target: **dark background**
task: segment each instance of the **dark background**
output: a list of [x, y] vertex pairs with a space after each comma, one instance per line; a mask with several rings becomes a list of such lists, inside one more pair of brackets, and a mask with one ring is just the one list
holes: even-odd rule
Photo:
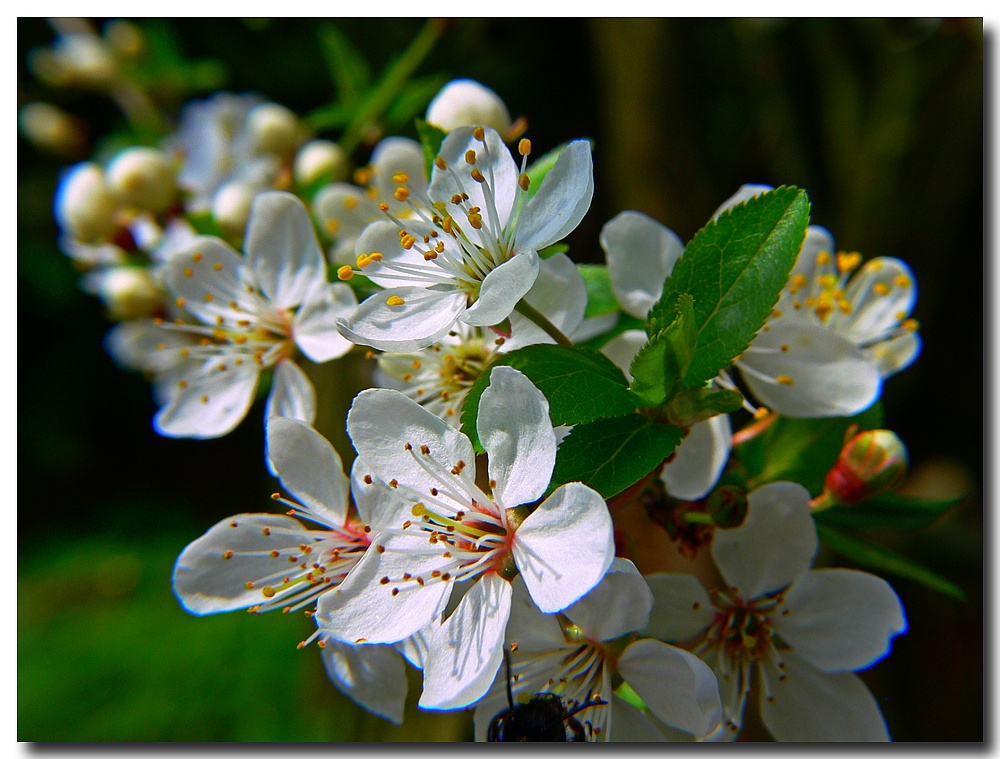
[[[645, 211], [688, 239], [742, 182], [797, 185], [809, 190], [814, 222], [830, 228], [840, 249], [903, 258], [916, 273], [923, 352], [912, 366], [886, 383], [885, 422], [908, 444], [913, 469], [908, 489], [926, 495], [966, 494], [961, 504], [932, 528], [915, 534], [883, 536], [885, 541], [961, 585], [969, 600], [958, 602], [908, 581], [889, 578], [907, 608], [910, 630], [895, 640], [892, 654], [866, 675], [897, 741], [982, 740], [983, 732], [984, 173], [982, 20], [659, 20], [505, 19], [453, 21], [419, 72], [471, 77], [496, 90], [514, 115], [525, 114], [535, 152], [584, 135], [595, 140], [595, 198], [589, 214], [568, 240], [574, 260], [599, 262], [601, 225], [624, 208]], [[61, 162], [18, 139], [18, 739], [23, 740], [428, 740], [470, 736], [462, 715], [417, 713], [413, 693], [402, 729], [361, 712], [327, 683], [316, 649], [295, 650], [310, 624], [299, 617], [232, 615], [197, 620], [182, 611], [170, 592], [170, 567], [181, 548], [218, 520], [239, 511], [268, 511], [273, 485], [263, 467], [260, 403], [234, 433], [215, 441], [170, 440], [157, 436], [149, 423], [155, 408], [143, 378], [117, 370], [100, 346], [108, 323], [98, 300], [79, 291], [76, 274], [57, 248], [51, 205]], [[243, 21], [200, 19], [168, 21], [189, 57], [220, 60], [228, 73], [226, 90], [258, 92], [302, 114], [330, 100], [331, 89], [312, 20]], [[26, 52], [55, 36], [42, 20], [18, 20], [18, 101], [49, 100], [84, 118], [95, 136], [111, 131], [120, 116], [105, 98], [47, 89], [24, 66]], [[376, 71], [407, 45], [422, 21], [349, 19], [335, 22], [362, 49]]]

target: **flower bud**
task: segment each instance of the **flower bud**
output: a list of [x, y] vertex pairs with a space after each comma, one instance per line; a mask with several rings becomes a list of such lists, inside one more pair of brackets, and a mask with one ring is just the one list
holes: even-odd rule
[[853, 505], [873, 496], [897, 487], [905, 476], [908, 464], [907, 450], [901, 440], [890, 430], [871, 430], [857, 433], [845, 444], [834, 466], [825, 478], [823, 499], [839, 505]]
[[290, 157], [302, 141], [302, 130], [297, 117], [291, 110], [274, 103], [263, 103], [252, 108], [248, 114], [245, 128], [250, 136], [253, 147], [258, 152]]
[[225, 184], [216, 191], [212, 203], [212, 214], [219, 226], [228, 234], [241, 238], [245, 232], [252, 204], [258, 190], [253, 186], [243, 182], [234, 181]]
[[36, 75], [45, 83], [55, 86], [77, 86], [98, 90], [106, 89], [116, 83], [119, 75], [117, 62], [100, 38], [90, 33], [61, 34], [51, 48], [35, 49], [29, 57], [29, 64]]
[[347, 157], [342, 148], [334, 142], [327, 140], [313, 140], [304, 145], [298, 152], [294, 160], [293, 171], [295, 182], [300, 186], [310, 185], [322, 179], [332, 182], [344, 181], [347, 177], [348, 171], [348, 162]]
[[21, 133], [28, 140], [41, 149], [64, 155], [72, 155], [84, 146], [84, 132], [79, 120], [52, 104], [41, 102], [33, 102], [25, 105], [20, 109], [18, 121]]
[[135, 58], [141, 53], [145, 45], [145, 39], [141, 30], [133, 23], [119, 19], [108, 22], [104, 29], [103, 37], [108, 46], [118, 54], [125, 58]]
[[62, 179], [56, 193], [54, 210], [57, 221], [64, 232], [79, 242], [95, 242], [114, 233], [116, 226], [117, 201], [107, 185], [102, 167], [94, 163], [86, 162], [74, 166]]
[[507, 107], [496, 93], [475, 81], [468, 79], [457, 79], [445, 85], [429, 104], [426, 114], [426, 121], [447, 131], [463, 126], [481, 126], [492, 127], [503, 135], [511, 127], [511, 120]]
[[133, 147], [121, 151], [107, 167], [107, 182], [110, 188], [124, 204], [155, 213], [165, 211], [174, 201], [176, 194], [173, 167], [167, 154], [157, 149], [146, 147]]
[[146, 267], [134, 266], [117, 266], [101, 271], [97, 280], [92, 286], [106, 306], [109, 318], [120, 321], [151, 316], [158, 312], [162, 307], [164, 299], [164, 292], [157, 286]]

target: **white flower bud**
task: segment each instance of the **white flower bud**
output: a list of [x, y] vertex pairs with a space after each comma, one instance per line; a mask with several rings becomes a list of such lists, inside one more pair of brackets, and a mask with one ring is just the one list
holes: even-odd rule
[[302, 130], [297, 117], [291, 110], [274, 103], [265, 103], [254, 107], [248, 114], [245, 128], [250, 136], [252, 145], [256, 151], [281, 156], [291, 156], [302, 140]]
[[115, 215], [118, 207], [114, 195], [107, 186], [102, 168], [95, 163], [86, 162], [77, 165], [64, 175], [57, 190], [54, 210], [57, 221], [64, 232], [74, 239], [83, 242], [95, 242], [113, 233], [116, 225]]
[[22, 107], [19, 113], [19, 127], [24, 137], [39, 148], [62, 154], [72, 154], [83, 145], [84, 135], [79, 120], [54, 105], [42, 102], [32, 102]]
[[257, 193], [257, 188], [244, 182], [234, 181], [225, 184], [214, 194], [212, 205], [212, 214], [218, 224], [227, 234], [242, 237], [245, 231], [253, 201]]
[[117, 321], [152, 316], [163, 306], [164, 293], [155, 283], [147, 268], [138, 266], [118, 266], [101, 271], [96, 286], [97, 293], [106, 306], [110, 318]]
[[140, 29], [133, 23], [119, 19], [111, 21], [105, 26], [103, 36], [108, 45], [117, 53], [126, 58], [134, 58], [140, 54], [145, 44], [145, 38]]
[[147, 147], [133, 147], [121, 151], [107, 167], [107, 182], [110, 188], [119, 198], [125, 204], [155, 213], [162, 212], [169, 207], [176, 197], [174, 173], [170, 158], [162, 151]]
[[467, 79], [457, 79], [447, 84], [434, 98], [429, 105], [426, 114], [426, 121], [447, 131], [463, 126], [479, 126], [492, 127], [502, 134], [510, 128], [511, 122], [509, 113], [504, 103], [496, 93], [473, 80]]
[[94, 89], [106, 89], [118, 79], [118, 70], [117, 63], [105, 44], [96, 35], [85, 33], [78, 34], [60, 35], [52, 49], [56, 66], [65, 85], [77, 85]]
[[348, 162], [347, 157], [342, 148], [334, 142], [327, 140], [313, 140], [304, 145], [298, 152], [295, 158], [293, 169], [295, 183], [301, 186], [309, 185], [321, 179], [326, 179], [332, 182], [343, 181], [347, 178], [348, 170]]

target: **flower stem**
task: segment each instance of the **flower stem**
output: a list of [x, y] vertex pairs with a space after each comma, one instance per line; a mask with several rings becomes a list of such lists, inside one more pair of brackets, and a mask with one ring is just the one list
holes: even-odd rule
[[573, 342], [554, 325], [540, 312], [529, 304], [522, 298], [515, 306], [515, 310], [524, 316], [554, 339], [556, 343], [566, 346], [572, 346]]

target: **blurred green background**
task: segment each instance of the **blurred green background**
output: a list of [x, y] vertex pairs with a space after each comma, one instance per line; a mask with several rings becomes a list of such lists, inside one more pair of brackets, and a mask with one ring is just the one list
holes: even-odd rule
[[[886, 422], [909, 446], [913, 470], [908, 489], [927, 495], [965, 494], [961, 504], [928, 531], [881, 538], [962, 586], [969, 600], [959, 602], [907, 581], [889, 578], [907, 608], [910, 630], [894, 642], [892, 654], [866, 674], [896, 741], [983, 740], [983, 30], [981, 20], [665, 20], [506, 19], [452, 21], [418, 73], [475, 78], [500, 93], [514, 116], [525, 115], [536, 152], [583, 135], [595, 140], [595, 196], [590, 212], [568, 241], [576, 261], [601, 261], [600, 227], [622, 209], [644, 210], [688, 239], [744, 181], [806, 187], [813, 204], [813, 222], [829, 227], [841, 249], [904, 258], [916, 273], [923, 352], [917, 362], [885, 385]], [[201, 741], [448, 740], [471, 738], [468, 715], [417, 712], [414, 680], [402, 728], [364, 713], [328, 684], [316, 649], [295, 650], [312, 623], [298, 615], [190, 617], [170, 591], [171, 565], [181, 549], [219, 519], [240, 511], [268, 511], [274, 482], [265, 474], [260, 403], [232, 435], [209, 442], [158, 438], [149, 423], [155, 410], [146, 381], [116, 369], [100, 346], [108, 323], [98, 300], [79, 291], [75, 272], [57, 248], [51, 206], [61, 161], [18, 139], [18, 479], [18, 739], [32, 741]], [[200, 20], [137, 21], [175, 35], [185, 55], [220, 61], [228, 91], [260, 93], [302, 114], [329, 101], [332, 87], [320, 51], [315, 20]], [[99, 96], [50, 90], [34, 80], [24, 65], [27, 50], [53, 41], [53, 30], [41, 20], [18, 20], [18, 103], [47, 99], [84, 118], [95, 136], [109, 132], [121, 117]], [[418, 19], [349, 19], [332, 22], [355, 42], [378, 72], [422, 27]], [[320, 413], [342, 414], [350, 394]]]

